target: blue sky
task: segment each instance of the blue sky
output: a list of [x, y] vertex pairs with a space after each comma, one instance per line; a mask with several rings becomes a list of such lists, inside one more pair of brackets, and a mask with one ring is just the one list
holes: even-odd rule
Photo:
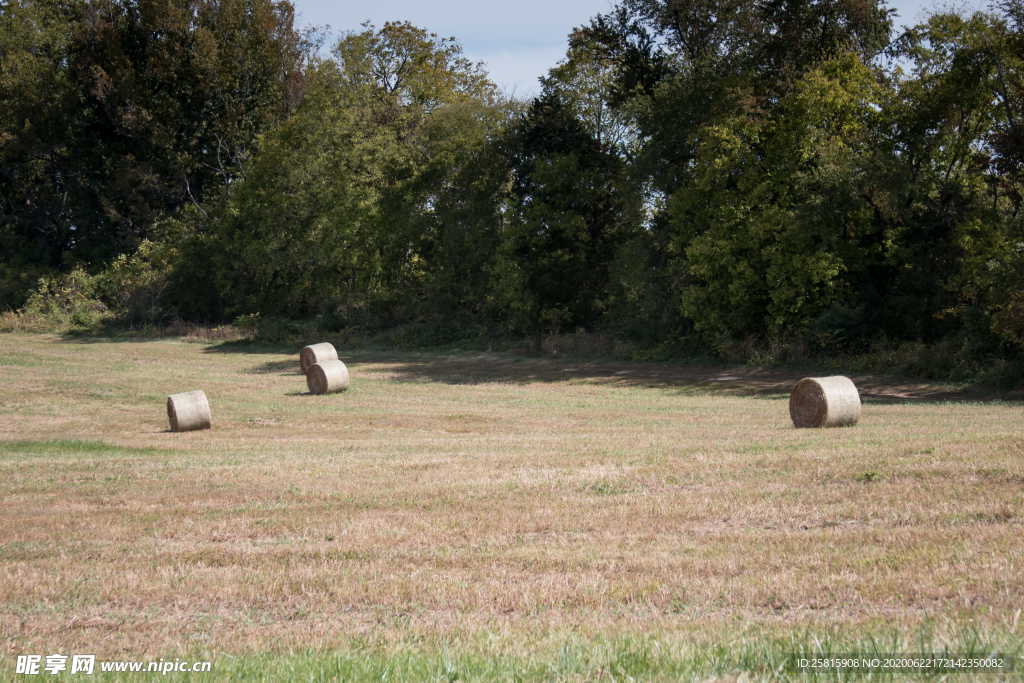
[[[345, 31], [356, 30], [365, 19], [379, 26], [389, 20], [408, 20], [442, 36], [454, 36], [471, 59], [484, 62], [492, 79], [508, 93], [524, 97], [536, 95], [538, 78], [564, 56], [567, 34], [576, 26], [584, 25], [593, 15], [609, 10], [613, 0], [519, 0], [515, 2], [492, 3], [467, 0], [376, 0], [370, 3], [328, 0], [294, 0], [300, 25], [331, 26], [330, 43]], [[937, 3], [918, 0], [895, 0], [888, 4], [899, 11], [896, 24], [914, 24], [935, 8], [972, 9], [986, 6], [985, 0], [941, 0]]]

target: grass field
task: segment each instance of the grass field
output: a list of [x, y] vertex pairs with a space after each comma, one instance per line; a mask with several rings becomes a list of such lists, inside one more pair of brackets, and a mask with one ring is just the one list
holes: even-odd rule
[[[210, 658], [217, 678], [329, 680], [335, 678], [537, 679], [771, 677], [791, 652], [918, 652], [928, 650], [1021, 652], [1024, 632], [1024, 406], [944, 387], [857, 376], [866, 404], [858, 427], [796, 431], [789, 422], [786, 398], [799, 373], [650, 364], [589, 363], [494, 354], [423, 354], [340, 350], [352, 373], [352, 388], [344, 395], [308, 396], [295, 350], [175, 340], [79, 340], [43, 335], [3, 334], [0, 348], [0, 678], [13, 673], [15, 655], [85, 652], [112, 659]], [[213, 408], [214, 430], [181, 434], [168, 433], [164, 401], [169, 393], [204, 388]]]

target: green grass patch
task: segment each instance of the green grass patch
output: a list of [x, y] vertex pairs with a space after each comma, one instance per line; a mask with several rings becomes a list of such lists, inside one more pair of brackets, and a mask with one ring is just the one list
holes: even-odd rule
[[[815, 634], [776, 637], [756, 636], [727, 643], [678, 642], [644, 635], [589, 639], [575, 638], [538, 647], [533, 652], [492, 642], [411, 643], [387, 646], [357, 640], [342, 649], [330, 651], [309, 650], [286, 653], [257, 653], [245, 655], [193, 654], [162, 659], [170, 663], [213, 662], [209, 674], [171, 673], [158, 678], [169, 681], [205, 680], [226, 681], [536, 681], [669, 681], [746, 678], [758, 680], [893, 680], [893, 674], [868, 674], [858, 669], [814, 675], [800, 669], [800, 659], [853, 658], [867, 660], [926, 655], [938, 657], [982, 659], [998, 655], [1018, 672], [1024, 650], [1018, 636], [965, 632], [942, 640], [923, 634], [910, 639], [894, 635], [850, 637]], [[150, 681], [155, 674], [100, 673], [101, 658], [97, 659], [95, 681]], [[897, 677], [923, 678], [904, 672]], [[56, 680], [70, 680], [75, 677], [47, 677]], [[933, 671], [923, 675], [932, 679], [939, 672]], [[1014, 675], [1005, 670], [996, 678]]]
[[6, 366], [19, 367], [36, 367], [44, 365], [42, 360], [34, 356], [23, 354], [17, 355], [0, 355], [0, 367]]
[[33, 542], [25, 541], [19, 542], [12, 542], [0, 543], [0, 562], [22, 562], [50, 558], [60, 551], [54, 548], [52, 544], [41, 542]]
[[16, 441], [0, 441], [0, 457], [6, 456], [13, 457], [20, 456], [37, 457], [56, 456], [61, 457], [85, 455], [97, 456], [101, 455], [122, 457], [129, 456], [147, 456], [170, 452], [162, 449], [125, 447], [100, 441], [82, 440], [45, 440], [41, 441], [20, 440]]

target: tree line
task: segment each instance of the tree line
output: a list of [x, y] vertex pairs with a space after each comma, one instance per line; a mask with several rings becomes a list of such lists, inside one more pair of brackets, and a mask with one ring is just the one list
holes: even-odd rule
[[65, 307], [76, 296], [127, 323], [155, 323], [177, 318], [212, 322], [263, 317], [314, 320], [327, 329], [418, 326], [439, 342], [471, 334], [531, 337], [578, 330], [595, 331], [645, 347], [688, 345], [723, 353], [739, 347], [793, 347], [823, 353], [864, 351], [881, 340], [952, 344], [976, 356], [1015, 357], [1024, 345], [1024, 31], [1024, 1], [1004, 0], [971, 15], [937, 11], [920, 25], [895, 31], [892, 10], [873, 0], [624, 0], [572, 31], [565, 57], [542, 78], [539, 95], [527, 102], [505, 97], [454, 40], [404, 22], [361, 26], [324, 51], [322, 34], [295, 26], [292, 4], [277, 0], [13, 0], [0, 4], [0, 308]]

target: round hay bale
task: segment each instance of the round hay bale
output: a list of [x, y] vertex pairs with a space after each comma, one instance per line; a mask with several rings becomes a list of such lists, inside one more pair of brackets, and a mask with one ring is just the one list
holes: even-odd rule
[[308, 388], [311, 394], [324, 394], [345, 391], [349, 386], [349, 374], [346, 366], [341, 360], [334, 360], [328, 360], [312, 365], [306, 374]]
[[830, 376], [815, 378], [805, 378], [799, 381], [791, 393], [789, 404], [790, 416], [796, 428], [849, 426], [856, 424], [860, 416], [861, 402], [857, 388], [849, 378], [844, 376]]
[[306, 346], [300, 350], [300, 364], [303, 374], [308, 373], [309, 369], [315, 364], [331, 360], [338, 360], [338, 355], [336, 349], [332, 344], [325, 342]]
[[199, 390], [169, 395], [167, 401], [167, 410], [171, 432], [181, 432], [206, 429], [211, 429], [211, 412], [208, 400], [204, 392]]

